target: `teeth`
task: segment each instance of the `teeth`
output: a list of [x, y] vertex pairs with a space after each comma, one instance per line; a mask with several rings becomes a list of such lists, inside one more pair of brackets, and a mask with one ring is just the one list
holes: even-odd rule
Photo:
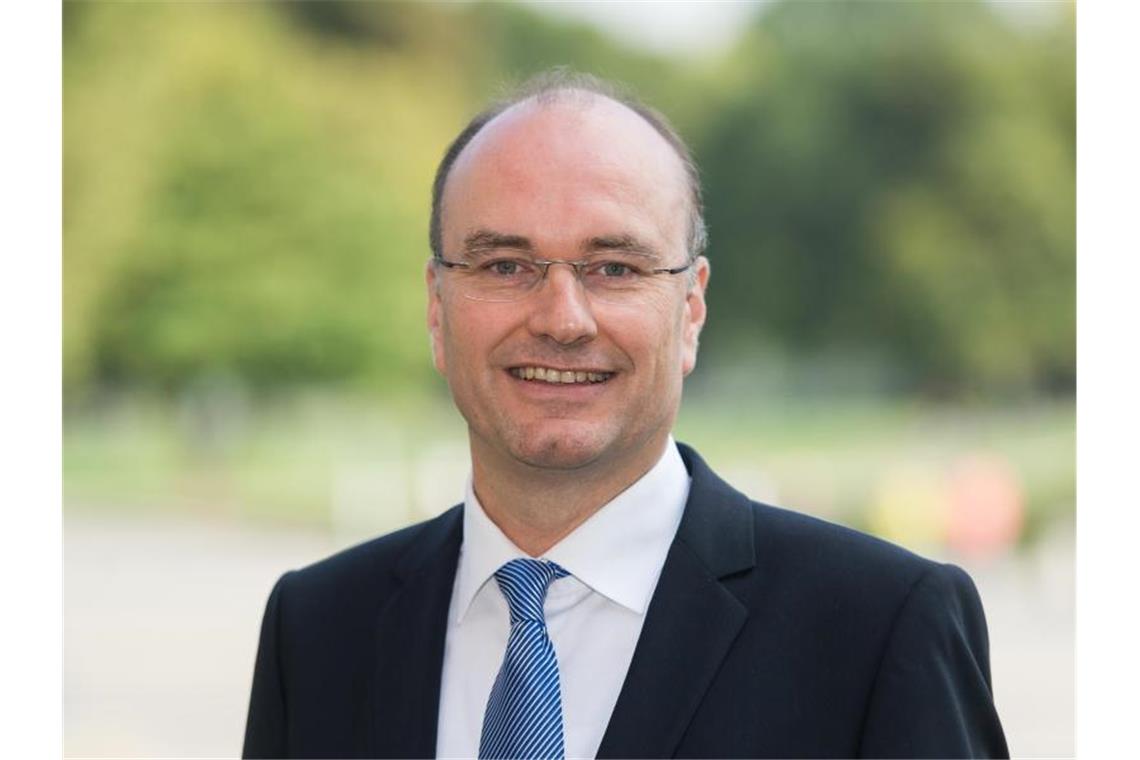
[[538, 367], [519, 367], [511, 370], [512, 374], [519, 379], [543, 381], [554, 384], [562, 383], [566, 384], [581, 383], [597, 383], [608, 380], [612, 373], [601, 373], [581, 371], [563, 371]]

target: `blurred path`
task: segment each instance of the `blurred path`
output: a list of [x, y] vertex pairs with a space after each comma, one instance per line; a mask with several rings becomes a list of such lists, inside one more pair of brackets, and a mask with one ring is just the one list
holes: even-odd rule
[[234, 757], [240, 754], [249, 689], [262, 611], [272, 584], [283, 571], [312, 562], [334, 550], [331, 539], [318, 534], [289, 533], [183, 521], [141, 522], [67, 517], [65, 521], [64, 576], [64, 688], [65, 756], [155, 756]]
[[1016, 757], [1075, 757], [1075, 537], [1071, 524], [1044, 537], [1033, 551], [1023, 556], [988, 565], [960, 562], [973, 576], [983, 600], [990, 635], [992, 676], [996, 704], [1006, 732], [1011, 754]]
[[[283, 571], [310, 563], [366, 536], [341, 537], [181, 520], [152, 521], [68, 516], [65, 521], [64, 616], [65, 652], [65, 755], [95, 757], [233, 757], [239, 755], [261, 614], [271, 585]], [[1074, 754], [1073, 682], [1074, 644], [1073, 548], [1072, 533], [1058, 533], [1028, 556], [983, 566], [968, 565], [984, 598], [990, 629], [995, 693], [1013, 754], [1023, 756], [1070, 756]]]

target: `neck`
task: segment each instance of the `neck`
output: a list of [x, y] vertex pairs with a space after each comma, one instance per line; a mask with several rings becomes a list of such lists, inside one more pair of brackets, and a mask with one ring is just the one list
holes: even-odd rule
[[490, 455], [472, 441], [473, 485], [476, 495], [486, 514], [513, 543], [533, 558], [542, 555], [614, 498], [647, 473], [660, 459], [669, 437], [642, 447], [626, 462], [595, 462], [580, 468], [565, 470], [546, 469]]

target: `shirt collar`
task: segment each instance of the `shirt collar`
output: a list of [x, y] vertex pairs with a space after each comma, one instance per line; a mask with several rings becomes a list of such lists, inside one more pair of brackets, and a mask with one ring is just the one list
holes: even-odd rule
[[[542, 556], [560, 565], [592, 590], [638, 614], [645, 613], [682, 515], [691, 481], [671, 435], [663, 455], [647, 473], [595, 513]], [[466, 492], [462, 546], [455, 591], [456, 622], [461, 622], [475, 596], [501, 566], [512, 559], [526, 556], [487, 516], [477, 498], [469, 477]]]

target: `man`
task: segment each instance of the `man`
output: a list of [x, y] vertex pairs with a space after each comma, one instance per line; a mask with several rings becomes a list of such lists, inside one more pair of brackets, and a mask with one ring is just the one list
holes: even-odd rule
[[1008, 753], [992, 700], [985, 624], [979, 598], [966, 574], [847, 529], [750, 501], [718, 478], [695, 452], [670, 438], [684, 378], [694, 367], [709, 275], [697, 177], [687, 149], [660, 115], [608, 94], [596, 80], [555, 75], [518, 98], [476, 117], [451, 146], [438, 171], [433, 195], [432, 256], [426, 274], [433, 358], [468, 424], [472, 470], [465, 501], [433, 520], [399, 531], [282, 577], [270, 596], [261, 634], [244, 749], [245, 756], [523, 757], [1000, 756]]

